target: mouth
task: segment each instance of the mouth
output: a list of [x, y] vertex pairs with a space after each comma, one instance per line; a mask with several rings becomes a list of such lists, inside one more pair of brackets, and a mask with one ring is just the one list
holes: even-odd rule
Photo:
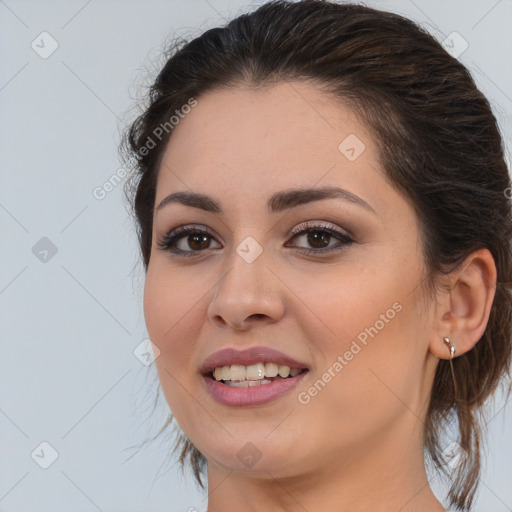
[[232, 407], [253, 406], [265, 404], [285, 395], [291, 391], [309, 372], [307, 365], [273, 348], [262, 346], [254, 346], [243, 350], [233, 347], [225, 348], [213, 354], [205, 360], [199, 370], [205, 385], [205, 391], [218, 403]]

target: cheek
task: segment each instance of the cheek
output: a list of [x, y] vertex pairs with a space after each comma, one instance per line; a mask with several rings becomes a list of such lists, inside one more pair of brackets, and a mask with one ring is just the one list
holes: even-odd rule
[[361, 430], [372, 415], [380, 416], [382, 421], [404, 406], [393, 392], [409, 403], [415, 400], [410, 391], [415, 379], [419, 379], [425, 343], [418, 304], [419, 298], [417, 293], [411, 293], [417, 284], [420, 269], [410, 265], [398, 264], [396, 257], [393, 263], [362, 267], [321, 279], [322, 287], [318, 287], [318, 275], [316, 281], [311, 277], [301, 281], [302, 296], [308, 297], [304, 304], [316, 314], [315, 322], [310, 323], [314, 315], [303, 316], [301, 328], [308, 333], [314, 347], [318, 350], [320, 363], [315, 370], [316, 377], [322, 380], [317, 387], [322, 390], [312, 402], [312, 409], [318, 407], [317, 415], [344, 407], [347, 413], [352, 413], [353, 421], [361, 421]]
[[418, 409], [418, 400], [414, 390], [418, 388], [415, 373], [421, 361], [415, 361], [412, 352], [404, 346], [404, 326], [410, 323], [405, 317], [409, 314], [405, 307], [386, 323], [378, 317], [387, 311], [388, 302], [384, 299], [382, 308], [358, 311], [355, 303], [338, 316], [338, 326], [354, 333], [354, 335], [324, 339], [322, 366], [318, 367], [315, 377], [304, 387], [297, 390], [298, 407], [305, 420], [303, 428], [324, 431], [324, 441], [318, 441], [323, 446], [317, 450], [327, 453], [332, 450], [333, 440], [340, 446], [364, 447], [373, 439], [380, 439], [383, 432], [400, 418]]
[[304, 332], [308, 332], [313, 345], [318, 345], [323, 353], [334, 354], [343, 353], [349, 346], [352, 339], [379, 320], [379, 315], [389, 309], [400, 294], [394, 277], [390, 268], [380, 267], [367, 263], [363, 264], [351, 263], [336, 269], [330, 268], [320, 269], [316, 272], [300, 272], [287, 276], [287, 283], [291, 283], [293, 291], [300, 300], [295, 301], [297, 310], [290, 314], [299, 321]]
[[161, 387], [167, 402], [176, 420], [184, 430], [188, 431], [192, 428], [191, 419], [202, 411], [196, 409], [196, 402], [190, 400], [190, 395], [195, 393], [194, 380], [197, 370], [194, 365], [196, 360], [193, 339], [198, 336], [195, 326], [199, 329], [204, 322], [203, 303], [199, 302], [202, 294], [187, 291], [194, 287], [180, 283], [176, 273], [171, 276], [163, 269], [158, 269], [156, 265], [148, 269], [144, 291], [144, 312], [147, 329], [150, 339], [159, 348], [160, 353], [155, 362], [159, 377]]
[[173, 339], [174, 332], [180, 328], [179, 324], [184, 322], [188, 317], [188, 313], [194, 309], [194, 305], [200, 298], [200, 293], [194, 293], [195, 284], [181, 277], [179, 273], [164, 263], [158, 258], [153, 258], [150, 262], [146, 277], [144, 291], [144, 313], [147, 327], [151, 335], [165, 347], [167, 340]]
[[144, 313], [146, 324], [150, 339], [160, 349], [160, 355], [156, 361], [159, 371], [166, 369], [174, 375], [185, 375], [191, 362], [191, 355], [193, 348], [193, 344], [189, 342], [189, 338], [194, 335], [193, 328], [202, 324], [198, 318], [202, 305], [199, 301], [201, 295], [193, 292], [193, 287], [182, 285], [174, 272], [172, 276], [164, 270], [150, 265], [146, 278], [144, 293]]

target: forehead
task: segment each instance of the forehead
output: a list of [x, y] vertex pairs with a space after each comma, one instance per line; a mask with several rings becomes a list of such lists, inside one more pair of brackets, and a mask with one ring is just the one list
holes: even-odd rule
[[329, 185], [371, 189], [375, 187], [379, 166], [375, 144], [366, 128], [351, 110], [313, 84], [305, 82], [282, 82], [267, 87], [256, 89], [240, 86], [215, 90], [196, 98], [197, 104], [174, 128], [162, 159], [157, 188], [157, 201], [171, 190], [222, 191], [224, 196], [235, 190], [238, 198], [256, 198], [260, 193], [267, 199], [269, 190], [301, 186]]

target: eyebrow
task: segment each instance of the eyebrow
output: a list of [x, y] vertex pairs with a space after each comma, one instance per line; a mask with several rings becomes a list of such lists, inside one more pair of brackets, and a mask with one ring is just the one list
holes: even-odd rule
[[[275, 213], [290, 209], [294, 207], [320, 200], [338, 198], [352, 203], [358, 205], [366, 210], [376, 214], [375, 210], [363, 199], [349, 191], [338, 187], [323, 187], [325, 188], [305, 189], [294, 189], [278, 192], [271, 196], [267, 202], [267, 208], [271, 213]], [[223, 213], [221, 204], [210, 196], [198, 193], [188, 192], [176, 192], [165, 197], [156, 208], [157, 211], [172, 203], [176, 203], [214, 213]]]

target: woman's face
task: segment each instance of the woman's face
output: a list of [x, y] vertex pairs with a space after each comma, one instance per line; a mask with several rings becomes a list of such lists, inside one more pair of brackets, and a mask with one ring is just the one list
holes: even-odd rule
[[[411, 206], [386, 180], [378, 160], [376, 142], [357, 118], [316, 87], [304, 82], [285, 82], [256, 91], [241, 87], [214, 91], [197, 98], [197, 104], [174, 128], [159, 171], [154, 214], [153, 241], [145, 288], [145, 317], [150, 338], [160, 351], [156, 363], [165, 397], [180, 427], [209, 461], [209, 467], [275, 477], [339, 469], [380, 450], [391, 450], [396, 458], [420, 439], [418, 417], [426, 406], [437, 359], [427, 351], [432, 332], [431, 311], [421, 289], [425, 271], [416, 219]], [[192, 228], [171, 241], [178, 227]]]

